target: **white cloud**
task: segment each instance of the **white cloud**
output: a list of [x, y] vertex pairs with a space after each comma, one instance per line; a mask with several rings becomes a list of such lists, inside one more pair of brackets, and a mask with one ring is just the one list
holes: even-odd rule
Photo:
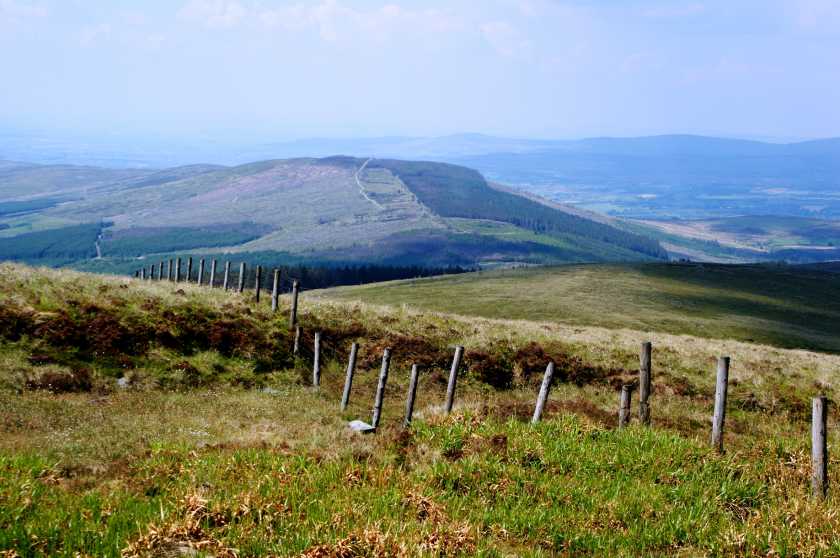
[[527, 54], [531, 51], [533, 44], [531, 41], [523, 37], [519, 31], [514, 26], [507, 22], [503, 21], [492, 21], [484, 23], [479, 26], [479, 30], [484, 38], [492, 47], [496, 52], [506, 57], [512, 57]]
[[22, 0], [0, 0], [0, 24], [6, 23], [15, 25], [19, 24], [28, 19], [45, 17], [49, 15], [49, 10], [43, 5], [39, 3], [35, 3]]
[[234, 27], [242, 21], [248, 14], [248, 10], [241, 4], [234, 0], [191, 0], [178, 12], [178, 17], [184, 20], [196, 22], [212, 29], [222, 29]]

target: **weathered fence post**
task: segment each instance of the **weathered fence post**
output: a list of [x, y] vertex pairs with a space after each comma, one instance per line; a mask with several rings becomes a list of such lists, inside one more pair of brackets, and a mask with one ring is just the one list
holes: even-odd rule
[[144, 266], [142, 269], [141, 267], [140, 274], [141, 280], [145, 280], [146, 278], [146, 270]]
[[159, 264], [158, 281], [163, 281], [164, 279], [164, 262], [161, 260]]
[[381, 412], [384, 398], [384, 393], [388, 375], [390, 359], [390, 348], [386, 348], [383, 353], [381, 369], [379, 377], [375, 399], [371, 424], [374, 430], [378, 428], [381, 416]]
[[650, 409], [648, 400], [651, 392], [651, 372], [652, 346], [652, 342], [644, 342], [641, 347], [640, 358], [639, 385], [639, 418], [642, 425], [650, 425]]
[[464, 347], [459, 345], [460, 346], [456, 346], [454, 357], [452, 363], [448, 382], [445, 406], [445, 411], [447, 414], [451, 413], [454, 403], [454, 399], [457, 381], [457, 377], [463, 355]]
[[298, 299], [299, 291], [299, 281], [294, 279], [292, 287], [291, 301], [290, 316], [290, 327], [294, 327], [297, 322]]
[[230, 261], [226, 261], [224, 266], [223, 285], [223, 290], [227, 291], [229, 287], [230, 271], [231, 265]]
[[271, 304], [272, 312], [276, 312], [278, 308], [279, 285], [280, 283], [280, 269], [274, 269], [273, 278], [273, 283], [271, 297]]
[[179, 257], [177, 258], [176, 259], [175, 280], [176, 283], [179, 283], [181, 279], [181, 258]]
[[262, 266], [258, 265], [257, 264], [255, 272], [255, 300], [257, 303], [260, 301], [261, 279], [262, 270]]
[[199, 262], [197, 281], [197, 283], [200, 287], [203, 283], [203, 279], [205, 271], [205, 259], [201, 258]]
[[151, 265], [149, 269], [149, 273], [148, 277], [147, 277], [149, 281], [152, 281], [154, 278], [154, 272], [155, 266], [153, 265]]
[[631, 409], [631, 404], [633, 385], [626, 383], [622, 385], [620, 394], [619, 417], [618, 425], [621, 429], [625, 427], [630, 423]]
[[541, 386], [531, 422], [536, 423], [540, 421], [543, 410], [548, 398], [553, 377], [555, 370], [555, 365], [553, 361], [548, 363]]
[[174, 274], [174, 263], [173, 259], [170, 258], [168, 261], [167, 274], [167, 278], [171, 283], [174, 279], [173, 272]]
[[827, 409], [828, 401], [825, 395], [821, 395], [812, 399], [812, 430], [811, 434], [812, 454], [812, 496], [821, 500], [826, 497], [828, 489], [828, 472], [827, 427]]
[[192, 281], [193, 257], [192, 259], [191, 255], [190, 257], [188, 257], [187, 265], [186, 282], [189, 283]]
[[730, 362], [730, 357], [719, 357], [717, 368], [716, 386], [712, 429], [711, 444], [719, 453], [723, 453], [723, 436], [726, 408], [728, 381]]
[[353, 379], [356, 363], [358, 348], [359, 347], [358, 343], [353, 343], [351, 349], [347, 365], [345, 382], [341, 401], [340, 410], [345, 411], [349, 403], [349, 402]]
[[135, 278], [139, 278], [140, 274], [140, 270], [135, 270], [134, 277]]
[[210, 288], [215, 288], [216, 273], [217, 267], [217, 260], [212, 258], [210, 271], [209, 284]]
[[296, 326], [295, 335], [293, 349], [293, 355], [297, 356], [300, 351], [300, 344], [302, 332], [302, 328], [300, 326]]
[[321, 332], [316, 332], [314, 339], [313, 375], [313, 386], [318, 387], [320, 386], [321, 370], [320, 356], [321, 346]]
[[419, 370], [417, 364], [412, 364], [410, 379], [406, 402], [405, 417], [403, 423], [403, 428], [408, 428], [411, 424], [416, 394], [419, 378]]
[[240, 294], [244, 292], [245, 282], [246, 265], [245, 262], [241, 262], [240, 265], [238, 285], [238, 290], [236, 291]]

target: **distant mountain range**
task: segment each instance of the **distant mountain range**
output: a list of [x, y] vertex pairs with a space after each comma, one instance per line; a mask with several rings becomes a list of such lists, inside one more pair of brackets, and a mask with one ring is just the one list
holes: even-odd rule
[[656, 240], [615, 226], [610, 220], [588, 218], [586, 214], [489, 185], [481, 174], [464, 166], [388, 159], [341, 157], [268, 160], [236, 166], [194, 165], [161, 170], [119, 169], [63, 165], [0, 164], [0, 258], [55, 264], [90, 259], [100, 253], [105, 258], [126, 259], [178, 251], [281, 253], [308, 260], [417, 265], [497, 265], [595, 261], [659, 260], [667, 256]]

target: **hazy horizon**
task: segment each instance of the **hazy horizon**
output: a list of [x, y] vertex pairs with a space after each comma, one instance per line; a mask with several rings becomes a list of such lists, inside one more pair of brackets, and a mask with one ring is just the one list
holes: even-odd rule
[[314, 138], [436, 137], [469, 132], [512, 138], [564, 139], [682, 134], [779, 141], [840, 137], [840, 3], [829, 0], [745, 1], [735, 5], [719, 0], [605, 2], [597, 0], [503, 0], [493, 1], [323, 0], [304, 2], [240, 0], [186, 0], [143, 4], [44, 0], [0, 0], [0, 60], [7, 85], [0, 94], [0, 132], [63, 138], [109, 137], [169, 141], [284, 141]]

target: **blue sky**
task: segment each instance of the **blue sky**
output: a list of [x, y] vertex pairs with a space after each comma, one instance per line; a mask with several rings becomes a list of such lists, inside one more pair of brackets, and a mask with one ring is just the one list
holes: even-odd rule
[[124, 134], [188, 137], [200, 135], [277, 139], [322, 136], [436, 135], [469, 132], [525, 137], [565, 137], [694, 133], [747, 137], [806, 138], [840, 136], [840, 0], [667, 0], [458, 0], [438, 1], [314, 0], [310, 1], [232, 0], [103, 1], [99, 0], [0, 0], [0, 128], [91, 134], [117, 131]]

